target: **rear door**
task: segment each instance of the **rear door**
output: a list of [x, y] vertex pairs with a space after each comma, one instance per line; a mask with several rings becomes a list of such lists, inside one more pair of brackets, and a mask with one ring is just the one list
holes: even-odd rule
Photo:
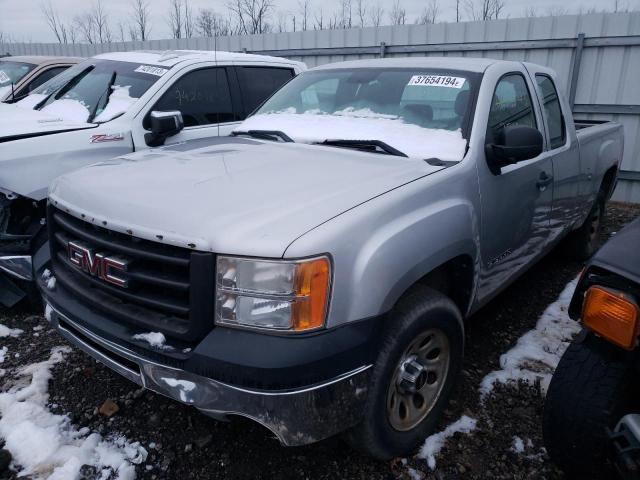
[[244, 118], [254, 112], [267, 99], [274, 93], [295, 76], [294, 70], [290, 67], [255, 65], [238, 65], [236, 70], [240, 92], [240, 97], [243, 108]]
[[[478, 172], [481, 202], [481, 259], [482, 265], [478, 293], [479, 300], [484, 300], [498, 291], [534, 260], [544, 249], [547, 242], [553, 195], [553, 167], [550, 153], [544, 152], [535, 158], [504, 167], [500, 171], [490, 168], [484, 155], [478, 160]], [[485, 137], [485, 143], [492, 143], [504, 127], [511, 125], [525, 125], [539, 129], [544, 135], [544, 122], [536, 98], [534, 85], [525, 69], [514, 69], [513, 63], [498, 67], [508, 71], [494, 73], [495, 80], [485, 77], [485, 82], [496, 82], [491, 98]]]
[[[589, 205], [579, 196], [579, 186], [581, 177], [579, 148], [574, 128], [569, 128], [569, 124], [572, 120], [569, 105], [560, 97], [553, 73], [545, 68], [527, 64], [527, 68], [534, 78], [540, 104], [545, 120], [545, 130], [548, 152], [553, 158], [554, 193], [550, 235], [553, 240], [581, 218], [584, 211], [584, 204]], [[568, 134], [573, 131], [573, 135]]]
[[38, 74], [31, 77], [28, 81], [16, 94], [16, 98], [26, 95], [56, 76], [68, 69], [72, 65], [51, 65], [36, 73]]

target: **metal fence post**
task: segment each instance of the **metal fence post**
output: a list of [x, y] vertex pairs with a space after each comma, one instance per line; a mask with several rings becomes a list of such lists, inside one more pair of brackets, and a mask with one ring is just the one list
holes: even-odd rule
[[580, 70], [581, 60], [584, 47], [585, 35], [584, 33], [579, 33], [577, 40], [571, 71], [570, 77], [570, 81], [569, 100], [571, 108], [573, 109], [575, 102], [576, 93]]
[[386, 42], [380, 42], [380, 58], [384, 58], [386, 53]]

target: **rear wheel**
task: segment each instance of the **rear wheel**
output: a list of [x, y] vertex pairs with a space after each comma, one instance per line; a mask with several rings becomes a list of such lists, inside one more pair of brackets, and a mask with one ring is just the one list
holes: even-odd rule
[[602, 191], [599, 195], [583, 225], [578, 229], [570, 233], [565, 241], [565, 252], [570, 256], [578, 260], [586, 260], [592, 256], [598, 248], [599, 244], [602, 223], [605, 211], [605, 195]]
[[461, 314], [453, 302], [435, 290], [421, 286], [415, 288], [400, 301], [389, 315], [380, 353], [375, 363], [363, 421], [347, 433], [347, 440], [355, 448], [381, 460], [414, 452], [435, 427], [447, 403], [462, 362], [463, 352], [463, 334]]
[[584, 341], [571, 343], [560, 361], [550, 384], [546, 397], [543, 420], [543, 433], [545, 446], [552, 460], [562, 468], [568, 476], [586, 479], [614, 478], [608, 476], [612, 470], [608, 455], [610, 450], [606, 428], [613, 429], [622, 416], [633, 411], [638, 407], [636, 381], [632, 364], [625, 352], [590, 334]]

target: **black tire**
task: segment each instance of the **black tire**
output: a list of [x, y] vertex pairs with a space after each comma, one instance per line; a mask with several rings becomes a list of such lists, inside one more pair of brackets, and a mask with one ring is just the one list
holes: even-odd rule
[[[419, 447], [436, 426], [446, 406], [462, 364], [464, 345], [464, 335], [461, 315], [455, 304], [449, 299], [433, 289], [418, 285], [405, 295], [397, 304], [387, 318], [379, 352], [373, 371], [364, 414], [362, 422], [346, 433], [346, 440], [353, 448], [380, 460], [387, 460], [396, 456], [411, 454]], [[447, 372], [439, 394], [426, 415], [415, 427], [405, 431], [399, 431], [392, 426], [387, 413], [388, 395], [394, 374], [408, 347], [426, 331], [432, 330], [444, 335], [448, 342], [449, 357]]]
[[550, 457], [568, 476], [584, 479], [616, 478], [608, 476], [612, 471], [608, 455], [610, 451], [606, 430], [615, 426], [622, 416], [633, 411], [637, 406], [638, 394], [632, 363], [628, 354], [589, 333], [583, 341], [576, 341], [569, 346], [559, 363], [549, 387], [546, 398], [543, 417], [543, 434], [545, 446]]
[[600, 242], [600, 236], [603, 218], [604, 218], [606, 202], [606, 193], [601, 190], [589, 214], [580, 228], [571, 232], [566, 238], [564, 242], [564, 252], [569, 256], [577, 260], [584, 261], [590, 258], [598, 249]]

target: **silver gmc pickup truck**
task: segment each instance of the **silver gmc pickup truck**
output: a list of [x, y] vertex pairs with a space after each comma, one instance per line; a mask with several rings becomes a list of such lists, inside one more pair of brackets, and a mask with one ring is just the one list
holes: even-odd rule
[[131, 154], [58, 177], [50, 189], [48, 212], [49, 245], [38, 252], [34, 261], [50, 321], [65, 338], [132, 381], [219, 418], [246, 416], [269, 428], [285, 445], [307, 445], [343, 431], [355, 447], [381, 459], [414, 451], [435, 426], [448, 401], [464, 355], [464, 319], [484, 305], [563, 238], [572, 253], [585, 258], [592, 253], [603, 208], [613, 190], [623, 150], [623, 133], [619, 124], [598, 122], [576, 124], [553, 71], [533, 64], [472, 58], [410, 58], [355, 61], [323, 66], [298, 75], [275, 94], [227, 138], [204, 139]]

